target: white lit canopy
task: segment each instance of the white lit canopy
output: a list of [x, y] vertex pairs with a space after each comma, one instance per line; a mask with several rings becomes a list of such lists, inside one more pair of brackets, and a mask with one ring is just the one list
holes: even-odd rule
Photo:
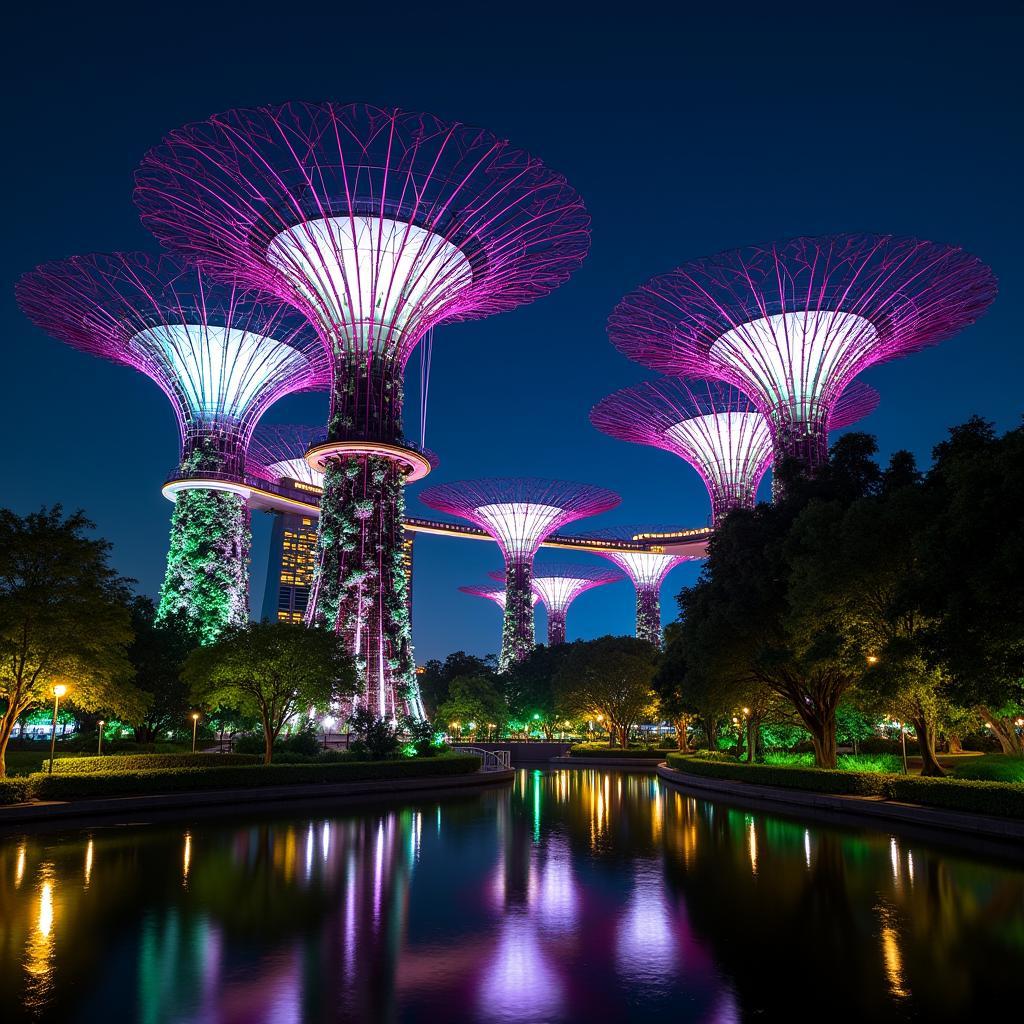
[[542, 542], [563, 517], [564, 511], [561, 507], [525, 502], [507, 502], [483, 505], [476, 508], [476, 514], [501, 547], [507, 558], [519, 559], [532, 557]]
[[249, 419], [277, 396], [288, 380], [305, 372], [308, 366], [308, 358], [293, 347], [272, 338], [234, 328], [196, 324], [167, 324], [139, 332], [130, 339], [129, 346], [158, 371], [153, 376], [171, 390], [182, 406], [186, 420], [196, 423], [229, 422], [240, 423]]
[[876, 344], [879, 332], [867, 319], [847, 311], [813, 310], [776, 314], [738, 325], [723, 334], [710, 345], [710, 363], [727, 369], [743, 381], [744, 389], [782, 423], [811, 423], [822, 421], [829, 410], [822, 405], [822, 399], [835, 399], [838, 387]]
[[665, 430], [665, 437], [682, 456], [695, 465], [712, 487], [724, 495], [752, 496], [772, 456], [772, 438], [767, 419], [757, 411], [744, 412], [723, 412], [696, 416], [682, 420]]
[[374, 216], [335, 216], [306, 221], [277, 234], [268, 245], [268, 258], [316, 313], [322, 329], [336, 351], [408, 355], [423, 330], [432, 323], [450, 300], [473, 281], [470, 263], [458, 247], [437, 234], [406, 222]]
[[603, 550], [599, 553], [622, 569], [630, 578], [638, 590], [658, 588], [669, 571], [677, 565], [688, 560], [686, 557], [652, 552], [617, 550]]
[[560, 613], [566, 612], [573, 601], [584, 591], [596, 585], [593, 579], [545, 573], [541, 571], [534, 574], [531, 583], [536, 596], [540, 598], [549, 612]]
[[267, 473], [275, 478], [295, 480], [321, 489], [323, 485], [323, 473], [312, 468], [304, 458], [294, 458], [275, 462], [267, 467]]

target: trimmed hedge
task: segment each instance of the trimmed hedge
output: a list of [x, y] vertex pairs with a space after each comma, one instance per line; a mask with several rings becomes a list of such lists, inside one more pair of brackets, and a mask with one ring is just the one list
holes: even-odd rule
[[891, 800], [966, 812], [1004, 817], [1024, 818], [1024, 785], [1018, 784], [831, 770], [703, 761], [676, 754], [668, 758], [670, 767], [691, 775], [823, 793], [882, 797]]
[[845, 771], [841, 772], [815, 768], [764, 765], [691, 758], [685, 755], [675, 754], [668, 757], [670, 767], [695, 775], [720, 779], [791, 788], [816, 792], [853, 795], [882, 795], [882, 787], [885, 776], [875, 773]]
[[629, 758], [663, 760], [672, 753], [677, 752], [676, 748], [632, 748], [610, 747], [598, 744], [579, 744], [570, 748], [569, 754], [573, 757], [598, 757]]
[[339, 763], [201, 768], [188, 767], [126, 772], [94, 772], [78, 775], [36, 773], [28, 778], [30, 797], [55, 800], [155, 794], [200, 790], [307, 784], [323, 784], [378, 780], [393, 780], [471, 774], [480, 768], [480, 758], [470, 755], [451, 754], [431, 758]]
[[1024, 757], [998, 754], [991, 754], [978, 757], [969, 757], [959, 761], [952, 762], [951, 766], [956, 778], [962, 780], [986, 781], [1008, 783], [1024, 783]]
[[[187, 767], [222, 767], [257, 764], [262, 760], [255, 755], [230, 753], [194, 753], [148, 754], [136, 754], [54, 758], [53, 773], [72, 774], [125, 772]], [[42, 762], [41, 772], [48, 772], [49, 762], [49, 757]]]
[[9, 778], [0, 778], [0, 804], [10, 804], [23, 802], [28, 799], [28, 777], [21, 777]]
[[1024, 785], [1012, 783], [907, 776], [895, 776], [888, 779], [886, 787], [886, 795], [889, 799], [947, 809], [1001, 817], [1024, 818]]

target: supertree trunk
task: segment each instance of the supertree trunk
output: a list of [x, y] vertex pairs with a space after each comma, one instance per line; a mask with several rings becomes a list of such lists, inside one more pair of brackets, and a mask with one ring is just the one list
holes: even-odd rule
[[660, 647], [662, 640], [661, 630], [660, 597], [658, 587], [637, 587], [636, 624], [636, 637]]
[[566, 639], [566, 611], [553, 611], [549, 609], [548, 614], [548, 621], [547, 636], [548, 646], [551, 647], [565, 643]]
[[[344, 636], [364, 687], [354, 706], [367, 708], [378, 717], [392, 719], [405, 712], [422, 718], [413, 660], [410, 619], [409, 580], [403, 552], [404, 480], [401, 463], [386, 456], [354, 453], [331, 458], [324, 475], [315, 575], [308, 617]], [[401, 406], [401, 378], [375, 363], [348, 359], [336, 375], [329, 441], [375, 440], [391, 444], [399, 443]]]
[[250, 542], [249, 516], [244, 498], [222, 491], [191, 489], [178, 494], [173, 513], [166, 572], [161, 589], [157, 617], [158, 623], [181, 615], [193, 625], [202, 644], [213, 643], [228, 627], [244, 625], [248, 620], [248, 561]]
[[499, 672], [505, 672], [515, 663], [526, 657], [534, 648], [534, 624], [531, 585], [532, 565], [529, 559], [518, 560], [509, 558], [506, 568], [506, 596], [503, 625], [502, 646], [499, 662]]

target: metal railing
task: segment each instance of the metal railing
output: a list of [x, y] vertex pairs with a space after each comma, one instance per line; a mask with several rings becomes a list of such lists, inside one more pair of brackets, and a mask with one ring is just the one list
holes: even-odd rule
[[511, 769], [510, 761], [511, 751], [507, 750], [498, 750], [492, 751], [473, 746], [456, 745], [450, 748], [456, 752], [476, 755], [481, 758], [481, 771], [486, 772], [501, 771]]

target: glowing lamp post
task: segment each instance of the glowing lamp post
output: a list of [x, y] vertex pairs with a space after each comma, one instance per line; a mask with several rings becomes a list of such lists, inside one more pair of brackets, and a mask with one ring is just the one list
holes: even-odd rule
[[53, 764], [55, 753], [55, 743], [59, 701], [67, 691], [67, 687], [62, 684], [58, 684], [53, 687], [54, 699], [54, 704], [51, 734], [51, 745], [49, 765], [49, 774], [53, 773]]
[[98, 725], [98, 744], [97, 755], [102, 756], [103, 730], [106, 723], [104, 720], [99, 720]]
[[193, 726], [192, 737], [192, 753], [196, 754], [197, 730], [198, 723], [200, 716], [198, 713], [192, 713], [191, 717]]

